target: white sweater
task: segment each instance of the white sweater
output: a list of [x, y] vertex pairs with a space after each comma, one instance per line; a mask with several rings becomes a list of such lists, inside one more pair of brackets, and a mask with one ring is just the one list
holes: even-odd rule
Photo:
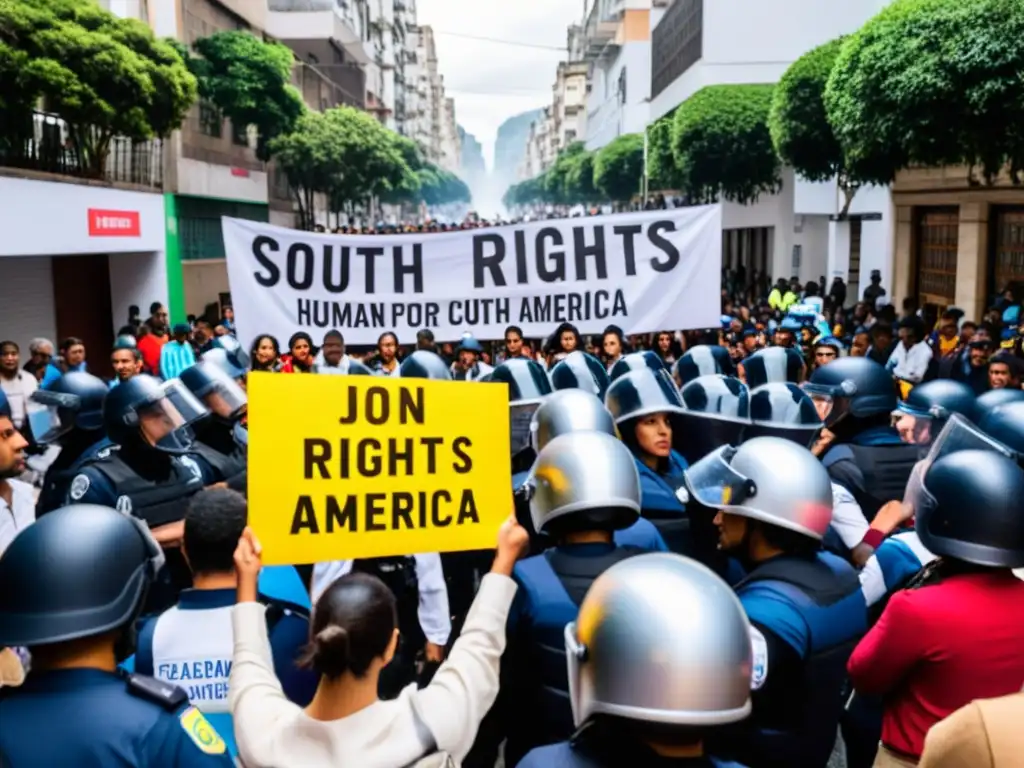
[[242, 603], [233, 608], [234, 653], [229, 682], [230, 707], [241, 761], [248, 768], [309, 768], [351, 766], [362, 768], [404, 768], [424, 755], [414, 710], [433, 736], [439, 750], [449, 752], [460, 763], [472, 746], [479, 724], [498, 694], [500, 658], [505, 648], [505, 624], [517, 587], [510, 578], [493, 574], [485, 576], [462, 631], [447, 660], [424, 690], [409, 685], [395, 701], [380, 701], [346, 718], [328, 722], [312, 719], [286, 698], [274, 673], [263, 606], [258, 603]]

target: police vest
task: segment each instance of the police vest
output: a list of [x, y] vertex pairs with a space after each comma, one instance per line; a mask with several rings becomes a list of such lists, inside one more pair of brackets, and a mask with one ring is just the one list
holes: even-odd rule
[[829, 450], [823, 458], [823, 464], [827, 470], [841, 461], [848, 460], [855, 464], [864, 477], [864, 488], [849, 488], [868, 521], [872, 521], [881, 507], [893, 499], [902, 499], [912, 470], [920, 458], [920, 447], [911, 444], [896, 443], [876, 445], [843, 444]]
[[238, 448], [229, 454], [223, 453], [200, 441], [196, 440], [190, 447], [190, 451], [199, 455], [211, 466], [217, 475], [219, 481], [225, 481], [243, 472], [247, 466], [247, 458], [245, 452]]
[[[796, 768], [826, 765], [833, 748], [839, 720], [842, 713], [847, 661], [854, 647], [867, 628], [867, 611], [857, 573], [851, 565], [831, 554], [822, 552], [814, 559], [781, 556], [761, 565], [737, 584], [735, 589], [751, 621], [767, 628], [794, 648], [803, 660], [802, 679], [796, 681], [792, 699], [800, 705], [781, 711], [754, 710], [752, 718], [759, 730], [758, 748], [772, 757], [772, 764]], [[791, 620], [794, 613], [799, 621]]]
[[144, 521], [151, 527], [156, 527], [183, 519], [186, 499], [204, 488], [201, 470], [194, 460], [187, 456], [171, 457], [172, 474], [167, 480], [159, 483], [145, 479], [139, 475], [121, 459], [117, 450], [110, 450], [87, 461], [81, 466], [91, 467], [103, 474], [113, 487], [119, 510], [127, 512]]
[[[642, 516], [654, 523], [671, 552], [684, 553], [688, 550], [690, 526], [685, 507], [676, 494], [683, 487], [681, 472], [678, 476], [680, 485], [673, 487], [669, 480], [654, 471], [638, 459], [634, 459], [640, 479]], [[672, 457], [682, 463], [682, 458], [675, 455]]]
[[535, 685], [532, 694], [535, 698], [524, 721], [517, 721], [509, 733], [509, 745], [506, 749], [506, 759], [511, 765], [510, 751], [520, 757], [535, 746], [567, 738], [575, 730], [568, 693], [568, 677], [565, 656], [564, 630], [567, 624], [575, 620], [586, 592], [599, 575], [618, 562], [644, 552], [634, 547], [610, 547], [604, 555], [586, 556], [573, 553], [571, 549], [557, 548], [519, 562], [515, 567], [514, 574], [528, 602], [530, 618], [529, 654], [532, 668], [536, 671]]
[[418, 617], [419, 593], [415, 558], [411, 556], [395, 556], [352, 560], [352, 572], [365, 573], [379, 578], [395, 596], [400, 634], [400, 650], [412, 652], [414, 648], [418, 649], [421, 632]]

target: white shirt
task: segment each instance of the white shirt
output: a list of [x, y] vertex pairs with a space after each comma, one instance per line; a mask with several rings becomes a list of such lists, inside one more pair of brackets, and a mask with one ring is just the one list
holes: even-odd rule
[[26, 528], [35, 521], [35, 495], [32, 486], [19, 480], [9, 479], [7, 483], [12, 490], [12, 503], [10, 507], [4, 499], [0, 496], [0, 556], [14, 539], [16, 535]]
[[343, 355], [337, 366], [332, 366], [326, 362], [322, 351], [318, 353], [315, 362], [317, 373], [329, 375], [348, 375], [350, 366], [351, 358], [347, 355]]
[[0, 375], [0, 387], [6, 396], [10, 405], [12, 417], [11, 421], [16, 429], [21, 430], [24, 425], [27, 406], [31, 396], [38, 388], [38, 382], [34, 376], [20, 369], [10, 381]]
[[890, 357], [886, 366], [896, 378], [914, 383], [919, 383], [926, 373], [933, 356], [932, 348], [923, 341], [916, 344], [908, 350], [902, 342], [897, 345]]
[[869, 528], [869, 524], [858, 503], [848, 489], [832, 482], [833, 500], [833, 513], [831, 525], [847, 548], [851, 549], [860, 543]]
[[[447, 591], [440, 556], [436, 553], [413, 555], [417, 577], [419, 598], [418, 615], [420, 626], [427, 640], [436, 645], [443, 646], [447, 644], [451, 630], [451, 617]], [[314, 606], [319, 597], [332, 583], [352, 570], [352, 559], [317, 563], [314, 567], [311, 592], [311, 599]]]

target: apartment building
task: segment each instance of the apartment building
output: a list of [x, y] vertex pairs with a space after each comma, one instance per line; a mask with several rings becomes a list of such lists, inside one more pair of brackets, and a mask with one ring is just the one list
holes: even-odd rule
[[459, 172], [461, 165], [461, 140], [459, 135], [454, 98], [445, 96], [442, 120], [440, 167], [454, 174]]

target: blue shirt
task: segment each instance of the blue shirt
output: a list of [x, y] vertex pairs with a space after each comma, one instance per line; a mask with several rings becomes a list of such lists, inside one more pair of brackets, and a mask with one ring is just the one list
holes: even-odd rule
[[124, 676], [95, 669], [76, 668], [46, 672], [31, 672], [21, 688], [5, 689], [0, 699], [0, 750], [5, 764], [17, 768], [24, 766], [74, 766], [78, 768], [232, 768], [233, 764], [224, 741], [199, 712], [185, 702], [172, 708], [155, 698], [133, 694]]
[[[44, 388], [61, 378], [66, 373], [53, 363], [49, 363], [46, 368], [42, 379], [39, 385], [40, 390]], [[76, 366], [67, 366], [67, 372], [87, 372], [87, 363], [84, 361]]]
[[195, 356], [191, 345], [187, 343], [183, 344], [172, 339], [162, 346], [160, 356], [160, 375], [165, 380], [171, 380], [179, 377], [181, 372], [195, 364]]

